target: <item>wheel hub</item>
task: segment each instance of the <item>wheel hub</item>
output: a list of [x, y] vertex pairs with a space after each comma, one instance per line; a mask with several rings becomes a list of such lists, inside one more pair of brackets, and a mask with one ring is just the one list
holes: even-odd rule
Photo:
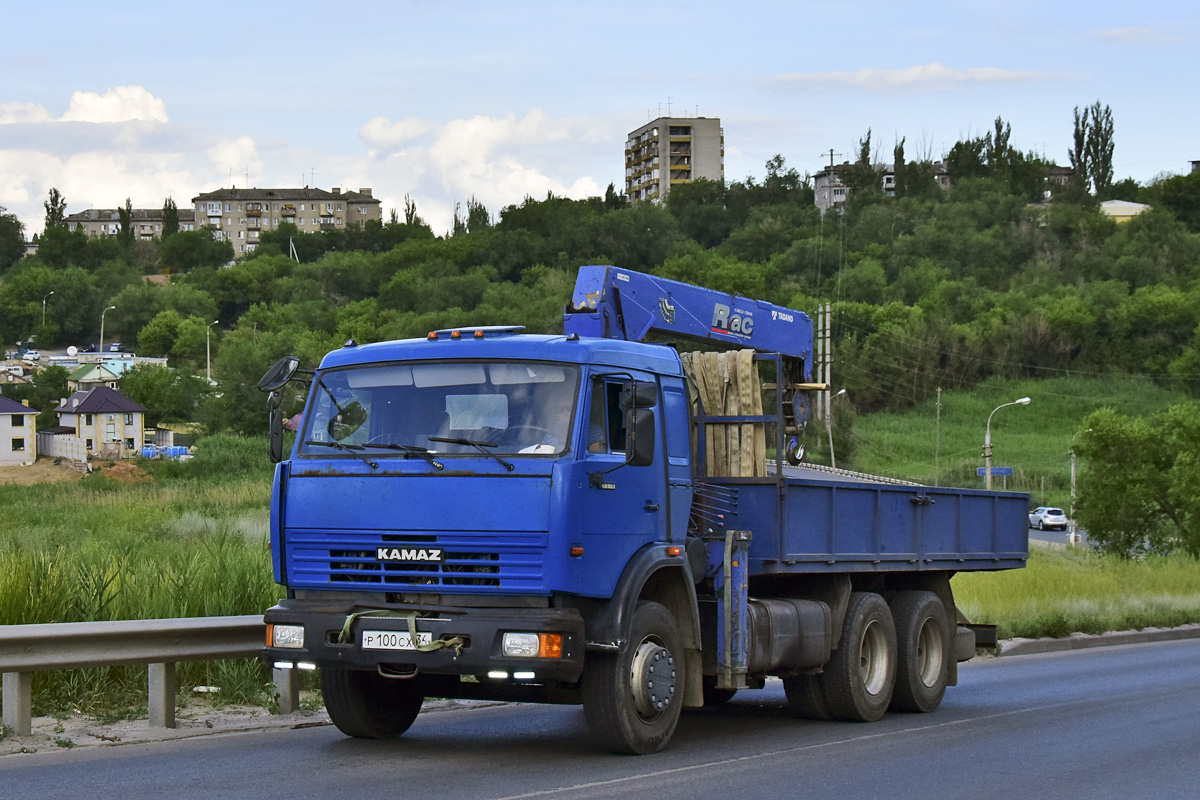
[[644, 641], [638, 647], [634, 655], [631, 667], [631, 688], [635, 706], [640, 717], [646, 720], [652, 720], [666, 711], [672, 701], [676, 686], [676, 671], [673, 657], [668, 649], [652, 641]]

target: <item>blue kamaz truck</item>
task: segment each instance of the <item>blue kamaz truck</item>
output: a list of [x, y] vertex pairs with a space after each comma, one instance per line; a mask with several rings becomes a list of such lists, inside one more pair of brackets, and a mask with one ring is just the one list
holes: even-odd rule
[[[1028, 555], [1026, 494], [930, 487], [807, 465], [798, 446], [811, 415], [810, 397], [829, 388], [812, 382], [813, 328], [802, 312], [608, 266], [582, 267], [561, 335], [530, 335], [517, 328], [488, 327], [433, 331], [426, 338], [346, 346], [327, 355], [315, 371], [300, 370], [294, 357], [276, 363], [259, 384], [268, 393], [275, 474], [270, 520], [274, 572], [287, 597], [268, 611], [266, 660], [277, 668], [319, 668], [325, 705], [334, 724], [348, 736], [398, 737], [410, 727], [427, 697], [582, 704], [588, 725], [605, 749], [636, 754], [659, 751], [670, 741], [683, 708], [723, 702], [740, 689], [762, 687], [767, 676], [781, 677], [790, 708], [806, 718], [874, 721], [888, 711], [933, 712], [987, 626], [969, 626], [956, 609], [949, 579], [959, 571], [1022, 568]], [[280, 401], [286, 383], [310, 384], [291, 456], [283, 459]]]

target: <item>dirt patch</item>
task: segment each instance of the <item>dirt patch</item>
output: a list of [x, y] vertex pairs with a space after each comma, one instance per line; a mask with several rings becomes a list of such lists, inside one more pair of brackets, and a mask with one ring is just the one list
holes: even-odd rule
[[93, 464], [93, 469], [109, 479], [122, 483], [130, 484], [144, 482], [153, 482], [154, 478], [144, 470], [132, 463], [131, 462], [105, 462], [98, 464]]
[[6, 484], [27, 486], [47, 482], [77, 481], [84, 477], [81, 473], [69, 465], [66, 461], [56, 464], [54, 458], [40, 458], [31, 466], [10, 466], [0, 467], [0, 484]]

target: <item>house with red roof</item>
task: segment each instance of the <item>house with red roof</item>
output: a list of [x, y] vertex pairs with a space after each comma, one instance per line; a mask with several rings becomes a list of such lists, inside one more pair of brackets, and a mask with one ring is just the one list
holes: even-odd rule
[[147, 409], [109, 386], [99, 386], [86, 391], [78, 391], [63, 400], [55, 410], [60, 425], [51, 432], [74, 435], [83, 441], [89, 457], [112, 458], [128, 458], [139, 454], [145, 438], [144, 416]]

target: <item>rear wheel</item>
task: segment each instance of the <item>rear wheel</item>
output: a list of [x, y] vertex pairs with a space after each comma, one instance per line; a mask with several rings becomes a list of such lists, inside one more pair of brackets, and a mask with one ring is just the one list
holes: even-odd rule
[[905, 591], [897, 594], [890, 603], [896, 630], [897, 652], [897, 673], [895, 689], [891, 707], [896, 710], [914, 712], [932, 712], [940, 705], [948, 682], [949, 652], [949, 638], [947, 618], [944, 606], [938, 596], [928, 591]]
[[834, 650], [820, 678], [824, 696], [831, 718], [845, 721], [876, 721], [884, 715], [892, 698], [896, 674], [896, 633], [891, 611], [880, 595], [867, 592], [854, 592], [850, 596], [838, 649]]
[[605, 748], [621, 753], [646, 754], [659, 751], [668, 743], [677, 725], [683, 700], [683, 647], [677, 624], [666, 608], [657, 602], [642, 601], [637, 605], [632, 619], [629, 646], [622, 654], [593, 656], [585, 667], [582, 685], [585, 717], [593, 733]]
[[321, 670], [321, 684], [324, 701], [331, 720], [344, 735], [360, 738], [380, 739], [400, 737], [410, 727], [420, 711], [424, 698], [418, 679], [390, 679], [369, 671], [328, 668]]

